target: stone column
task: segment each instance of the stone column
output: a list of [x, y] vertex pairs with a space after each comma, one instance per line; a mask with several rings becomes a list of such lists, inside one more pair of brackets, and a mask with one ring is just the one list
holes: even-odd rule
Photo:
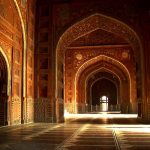
[[56, 122], [59, 123], [64, 122], [64, 103], [62, 99], [58, 98], [57, 97], [56, 104]]

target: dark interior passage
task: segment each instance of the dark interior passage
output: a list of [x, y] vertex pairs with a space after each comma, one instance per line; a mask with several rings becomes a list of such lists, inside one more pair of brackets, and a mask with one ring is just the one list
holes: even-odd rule
[[107, 103], [106, 101], [107, 104], [108, 102], [108, 110], [110, 110], [109, 106], [110, 107], [112, 105], [116, 105], [117, 103], [117, 89], [114, 83], [110, 81], [107, 79], [102, 79], [100, 80], [99, 80], [95, 83], [94, 84], [92, 87], [92, 104], [93, 106], [97, 105], [101, 105], [100, 104], [103, 100], [104, 102], [103, 98], [106, 98]]
[[6, 124], [7, 116], [7, 68], [5, 60], [1, 53], [0, 54], [0, 126], [4, 125]]

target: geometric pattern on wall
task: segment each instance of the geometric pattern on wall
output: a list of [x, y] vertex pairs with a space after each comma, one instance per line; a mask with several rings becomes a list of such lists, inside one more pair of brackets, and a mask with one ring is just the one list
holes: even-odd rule
[[51, 104], [49, 99], [47, 98], [37, 98], [39, 99], [35, 99], [34, 106], [34, 110], [35, 108], [34, 113], [35, 113], [34, 116], [35, 122], [53, 122], [52, 114], [51, 110], [52, 112], [52, 104]]

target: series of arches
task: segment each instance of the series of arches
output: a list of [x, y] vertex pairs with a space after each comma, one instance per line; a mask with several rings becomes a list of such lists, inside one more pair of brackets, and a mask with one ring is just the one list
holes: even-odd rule
[[[114, 60], [114, 59], [107, 56], [105, 56], [101, 55], [96, 58], [96, 59], [94, 58], [88, 61], [81, 66], [78, 70], [75, 77], [75, 92], [75, 93], [77, 92], [76, 91], [80, 91], [81, 93], [85, 93], [81, 91], [83, 90], [81, 90], [77, 89], [77, 85], [79, 81], [84, 81], [84, 79], [79, 79], [81, 75], [86, 69], [87, 68], [89, 67], [87, 66], [94, 66], [94, 68], [88, 70], [88, 75], [83, 75], [88, 77], [89, 75], [93, 74], [93, 70], [94, 71], [99, 68], [99, 69], [103, 66], [104, 69], [107, 69], [109, 65], [109, 69], [110, 67], [112, 71], [114, 66], [115, 67], [116, 64], [116, 68], [116, 69], [120, 69], [121, 73], [123, 70], [122, 76], [124, 72], [124, 74], [126, 74], [125, 80], [129, 82], [129, 88], [127, 89], [130, 89], [129, 93], [132, 93], [129, 97], [129, 99], [127, 96], [127, 99], [131, 100], [133, 96], [132, 96], [133, 92], [131, 88], [132, 86], [133, 88], [131, 78], [129, 72], [126, 67], [122, 64], [117, 62], [117, 60]], [[78, 86], [82, 88], [79, 89], [86, 89], [81, 86], [85, 84], [84, 83], [82, 83]], [[120, 67], [117, 66], [118, 64], [122, 66]], [[75, 96], [75, 102], [77, 101]], [[96, 65], [96, 61], [97, 62], [98, 66]], [[111, 64], [108, 64], [108, 62], [110, 63], [111, 61]], [[123, 67], [122, 68], [122, 69], [119, 68]], [[124, 81], [124, 79], [121, 80]], [[74, 95], [78, 96], [77, 95], [77, 94]], [[92, 60], [97, 60], [95, 61]], [[84, 68], [83, 70], [81, 69]], [[83, 98], [84, 100], [84, 97]]]
[[[80, 37], [85, 35], [98, 29], [100, 29], [105, 30], [114, 34], [119, 35], [123, 37], [128, 41], [132, 48], [133, 49], [137, 65], [139, 66], [140, 70], [138, 73], [141, 75], [137, 75], [137, 80], [141, 80], [142, 86], [143, 87], [144, 82], [143, 59], [142, 47], [138, 36], [131, 28], [122, 22], [119, 21], [115, 19], [98, 13], [96, 13], [78, 22], [66, 30], [60, 38], [57, 45], [56, 50], [55, 79], [56, 83], [55, 84], [55, 99], [59, 101], [59, 89], [59, 84], [58, 84], [61, 79], [61, 75], [58, 75], [58, 71], [60, 71], [58, 67], [58, 62], [60, 58], [62, 59], [61, 63], [64, 63], [65, 57], [65, 53], [70, 44], [74, 41]], [[126, 74], [126, 77], [129, 81], [130, 90], [130, 94], [136, 91], [132, 91], [132, 86], [133, 82], [131, 76], [130, 78], [130, 73], [126, 66], [119, 61], [115, 59], [105, 55], [101, 55], [89, 60], [80, 66], [77, 70], [73, 80], [74, 80], [74, 86], [73, 90], [74, 94], [73, 96], [74, 106], [74, 112], [77, 112], [76, 104], [78, 95], [77, 96], [77, 91], [80, 77], [83, 76], [81, 75], [86, 76], [86, 78], [84, 78], [84, 90], [87, 91], [86, 89], [88, 81], [88, 78], [90, 78], [98, 68], [104, 69], [107, 73], [106, 69], [107, 70], [111, 71], [108, 68], [99, 66], [97, 69], [96, 67], [88, 72], [92, 72], [90, 76], [84, 75], [84, 72], [88, 66], [96, 66], [95, 64], [103, 61], [112, 60], [109, 62], [112, 62]], [[23, 18], [17, 0], [14, 0], [15, 5], [19, 16], [22, 28], [23, 42], [23, 92], [23, 96], [26, 97], [26, 45], [27, 47], [26, 41], [26, 37], [25, 26]], [[0, 52], [3, 56], [5, 60], [7, 68], [7, 96], [9, 96], [11, 92], [11, 69], [9, 61], [2, 48], [0, 48]], [[133, 99], [131, 94], [129, 99]], [[58, 115], [62, 117], [63, 117], [63, 114]], [[118, 75], [118, 80], [120, 77], [120, 75]], [[141, 92], [143, 92], [143, 88], [142, 87]], [[62, 105], [60, 104], [58, 103], [58, 105]], [[97, 71], [100, 72], [102, 71]], [[138, 81], [137, 84], [139, 83]]]
[[[74, 82], [74, 87], [72, 91], [75, 94], [72, 94], [72, 100], [73, 102], [71, 107], [74, 107], [74, 113], [78, 113], [78, 106], [77, 106], [80, 100], [78, 99], [83, 99], [85, 105], [85, 103], [88, 89], [87, 91], [86, 87], [87, 81], [86, 81], [90, 73], [92, 77], [94, 71], [101, 68], [108, 69], [108, 68], [102, 65], [100, 65], [96, 68], [93, 67], [93, 71], [89, 69], [89, 72], [85, 73], [88, 66], [96, 66], [96, 62], [99, 63], [103, 62], [103, 61], [107, 62], [108, 61], [112, 63], [111, 67], [114, 67], [114, 63], [117, 67], [116, 68], [120, 69], [120, 70], [124, 76], [125, 73], [126, 77], [124, 84], [125, 84], [124, 90], [125, 89], [129, 89], [129, 93], [128, 91], [126, 95], [130, 96], [126, 98], [129, 99], [128, 103], [136, 103], [136, 87], [138, 83], [139, 85], [139, 80], [143, 85], [143, 80], [144, 72], [142, 71], [143, 67], [142, 68], [143, 62], [142, 47], [138, 36], [137, 35], [130, 27], [123, 23], [113, 18], [109, 17], [99, 14], [94, 14], [80, 21], [72, 26], [67, 30], [64, 33], [60, 38], [60, 39], [57, 46], [56, 53], [56, 64], [57, 64], [58, 59], [57, 61], [58, 56], [62, 58], [64, 61], [65, 57], [64, 58], [65, 54], [69, 46], [72, 43], [77, 39], [85, 35], [98, 29], [101, 29], [118, 35], [124, 38], [128, 41], [132, 48], [136, 62], [135, 62], [138, 66], [140, 70], [138, 73], [133, 71], [133, 73], [137, 77], [136, 81], [134, 77], [131, 77], [132, 72], [128, 66], [128, 68], [120, 61], [106, 55], [100, 55], [94, 58], [87, 60], [86, 62], [79, 66], [79, 67], [76, 71], [74, 76], [73, 77]], [[58, 95], [59, 91], [59, 87], [58, 82], [60, 77], [57, 73], [58, 69], [56, 65], [56, 94], [57, 99], [59, 99]], [[135, 111], [136, 113], [137, 109], [136, 106], [130, 106], [134, 113]], [[118, 75], [121, 81], [123, 82], [124, 78], [121, 78], [121, 75]], [[65, 86], [67, 85], [66, 76], [65, 78]], [[67, 103], [66, 105], [66, 109], [68, 109]], [[65, 92], [67, 92], [67, 90], [65, 87]], [[66, 100], [67, 96], [63, 98]], [[113, 70], [112, 68], [110, 69], [109, 67], [109, 70]], [[141, 93], [143, 92], [141, 88]], [[140, 75], [137, 74], [140, 72]], [[127, 82], [127, 86], [126, 84], [125, 82]], [[113, 74], [112, 71], [111, 74]]]

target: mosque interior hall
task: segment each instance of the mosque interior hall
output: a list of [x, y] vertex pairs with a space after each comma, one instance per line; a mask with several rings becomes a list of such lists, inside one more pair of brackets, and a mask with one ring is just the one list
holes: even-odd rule
[[150, 47], [150, 6], [148, 0], [91, 0], [0, 0], [0, 150], [100, 150], [150, 150]]

